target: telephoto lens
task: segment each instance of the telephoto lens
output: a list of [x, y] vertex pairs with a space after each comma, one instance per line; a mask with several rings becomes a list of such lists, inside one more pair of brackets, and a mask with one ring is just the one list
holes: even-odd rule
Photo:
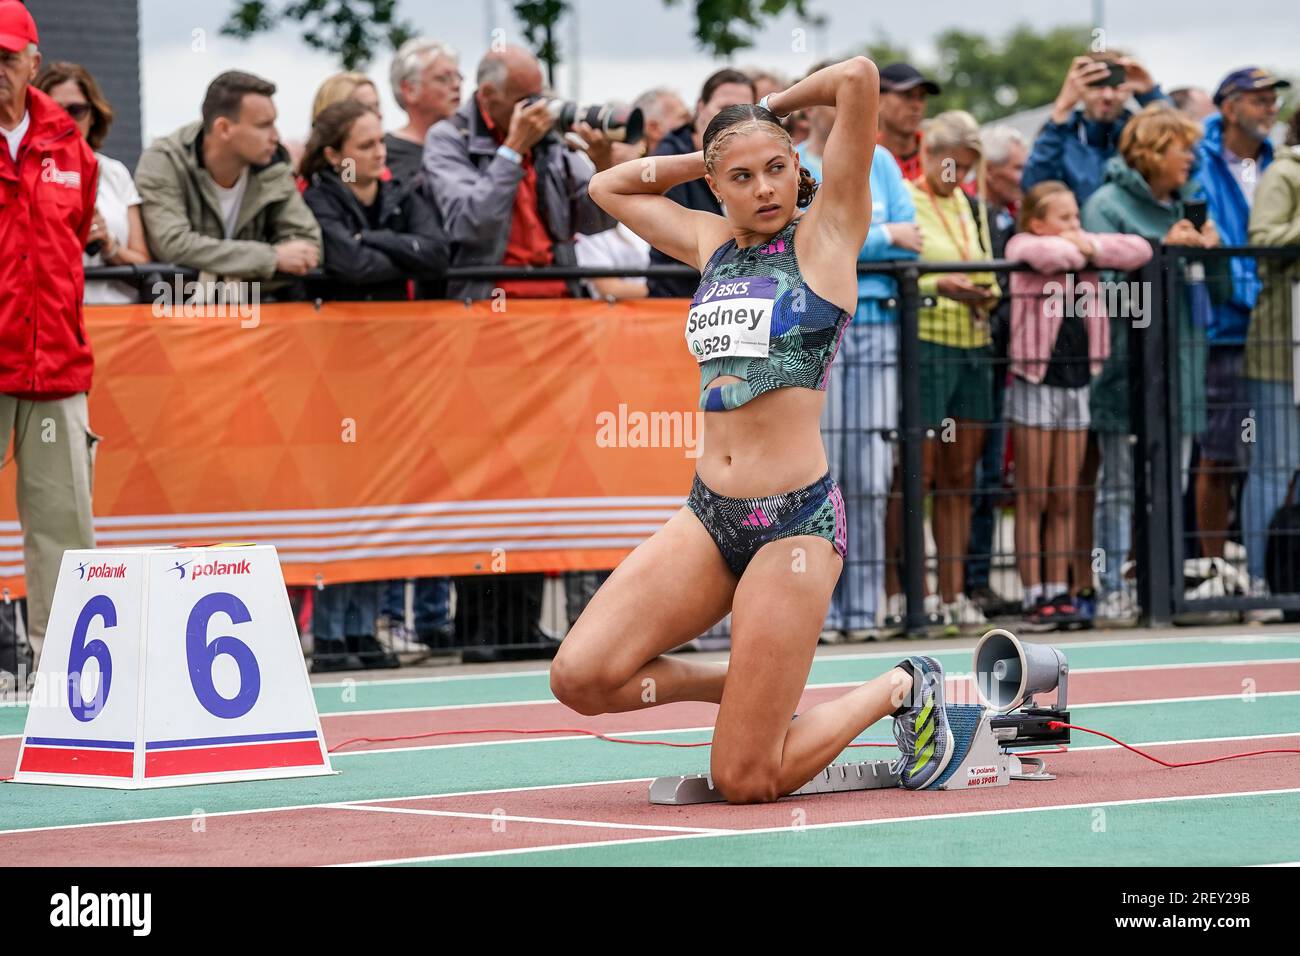
[[576, 123], [583, 122], [607, 136], [610, 140], [632, 144], [639, 142], [643, 134], [643, 116], [640, 109], [617, 104], [584, 104], [552, 97], [535, 96], [528, 99], [530, 103], [538, 99], [545, 99], [550, 113], [554, 118], [554, 129], [561, 136], [570, 131]]

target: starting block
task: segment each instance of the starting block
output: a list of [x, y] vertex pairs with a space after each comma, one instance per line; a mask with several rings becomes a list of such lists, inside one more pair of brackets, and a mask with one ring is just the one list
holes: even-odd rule
[[949, 705], [947, 711], [954, 738], [955, 752], [952, 760], [933, 789], [946, 790], [967, 790], [979, 788], [1007, 786], [1013, 780], [1054, 780], [1054, 775], [1046, 772], [1042, 759], [1035, 757], [1021, 757], [1004, 749], [1004, 744], [1029, 735], [1021, 725], [1034, 719], [1033, 714], [998, 717], [992, 715], [981, 705]]
[[[892, 788], [898, 785], [898, 774], [891, 770], [891, 761], [867, 761], [863, 762], [831, 765], [789, 796]], [[649, 798], [651, 804], [680, 805], [725, 802], [725, 797], [714, 787], [710, 774], [694, 774], [682, 776], [667, 776], [654, 779], [650, 785]]]

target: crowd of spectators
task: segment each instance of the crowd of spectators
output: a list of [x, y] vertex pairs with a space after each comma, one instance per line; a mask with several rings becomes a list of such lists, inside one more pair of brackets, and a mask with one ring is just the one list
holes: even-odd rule
[[[956, 263], [1008, 258], [1027, 262], [1034, 273], [981, 270], [921, 273], [921, 418], [934, 435], [922, 457], [939, 564], [927, 607], [953, 631], [1008, 612], [1060, 626], [1131, 615], [1132, 477], [1126, 359], [1129, 320], [1099, 308], [1080, 317], [1044, 319], [1040, 301], [1049, 278], [1069, 272], [1093, 283], [1141, 265], [1157, 246], [1300, 245], [1300, 149], [1294, 120], [1284, 149], [1270, 142], [1286, 81], [1258, 67], [1234, 71], [1211, 94], [1192, 87], [1165, 94], [1141, 62], [1115, 51], [1075, 57], [1044, 126], [1031, 144], [1006, 125], [984, 130], [962, 110], [926, 116], [939, 85], [909, 63], [882, 66], [878, 144], [871, 172], [874, 222], [860, 259]], [[226, 281], [258, 281], [262, 299], [301, 297], [309, 272], [314, 296], [355, 299], [692, 296], [696, 282], [688, 278], [447, 280], [449, 265], [596, 266], [633, 270], [673, 261], [606, 215], [586, 194], [593, 172], [638, 157], [696, 152], [709, 120], [727, 105], [752, 102], [789, 81], [766, 70], [720, 69], [707, 78], [691, 107], [670, 87], [653, 87], [634, 99], [644, 118], [644, 138], [628, 144], [583, 124], [557, 131], [538, 60], [522, 46], [496, 48], [479, 60], [469, 95], [457, 51], [431, 37], [414, 38], [397, 50], [387, 82], [403, 114], [386, 133], [374, 80], [359, 72], [337, 73], [320, 84], [305, 141], [281, 142], [273, 81], [233, 70], [212, 79], [195, 120], [147, 146], [134, 172], [99, 151], [114, 114], [93, 76], [76, 63], [41, 63], [34, 26], [20, 4], [2, 0], [0, 15], [0, 181], [30, 191], [38, 137], [74, 129], [58, 168], [79, 169], [81, 187], [51, 239], [81, 252], [83, 267], [165, 262]], [[1184, 408], [1181, 459], [1204, 557], [1223, 559], [1239, 523], [1253, 589], [1264, 590], [1264, 539], [1270, 518], [1284, 500], [1300, 443], [1284, 288], [1296, 266], [1239, 258], [1180, 266], [1181, 394], [1206, 398]], [[900, 464], [891, 434], [898, 425], [898, 285], [889, 274], [863, 273], [855, 317], [833, 370], [824, 422], [830, 468], [850, 499], [855, 556], [836, 589], [823, 637], [861, 639], [902, 615]], [[410, 638], [432, 648], [482, 642], [494, 625], [526, 637], [539, 635], [542, 575], [509, 575], [508, 580], [460, 579], [453, 621], [450, 581], [421, 579], [409, 613], [405, 581], [333, 586], [316, 591], [311, 625], [318, 645], [336, 665], [393, 666], [397, 661], [374, 641], [375, 621], [410, 622]], [[0, 375], [0, 421], [10, 431], [29, 403], [59, 403], [83, 435], [90, 365], [73, 302], [16, 304], [5, 294], [0, 342], [30, 307], [73, 329], [41, 382], [21, 376], [35, 358], [16, 353]], [[51, 554], [91, 542], [88, 497], [62, 516], [22, 508], [35, 635], [47, 610]], [[1014, 493], [1021, 595], [998, 594], [989, 570], [1004, 485]], [[818, 178], [834, 108], [824, 106], [786, 119], [802, 165]], [[135, 291], [124, 282], [90, 281], [74, 293], [95, 304], [131, 301]], [[52, 464], [19, 442], [20, 485], [82, 462]], [[668, 191], [689, 208], [723, 212], [704, 180]], [[35, 227], [30, 197], [0, 210], [4, 236]], [[603, 578], [594, 573], [569, 579], [570, 620]], [[38, 287], [13, 269], [58, 269], [5, 254], [4, 283]], [[1241, 421], [1253, 408], [1260, 421], [1254, 446], [1241, 442]], [[513, 609], [510, 622], [482, 621], [489, 599]], [[1094, 567], [1093, 542], [1111, 559]], [[1003, 473], [1014, 455], [1014, 483]]]

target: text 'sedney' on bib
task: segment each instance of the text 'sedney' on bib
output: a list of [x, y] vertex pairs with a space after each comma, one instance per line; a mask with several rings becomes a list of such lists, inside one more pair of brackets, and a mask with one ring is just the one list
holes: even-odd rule
[[723, 280], [713, 280], [696, 292], [689, 312], [685, 336], [692, 355], [700, 362], [721, 357], [767, 357], [769, 353], [769, 339], [773, 309], [777, 293], [777, 280], [771, 276], [742, 277]]

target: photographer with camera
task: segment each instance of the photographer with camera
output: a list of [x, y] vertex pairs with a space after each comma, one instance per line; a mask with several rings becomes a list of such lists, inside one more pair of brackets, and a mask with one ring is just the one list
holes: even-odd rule
[[[32, 84], [41, 64], [36, 25], [23, 3], [0, 0], [0, 363], [0, 450], [7, 449], [13, 432], [12, 458], [17, 464], [17, 505], [22, 534], [28, 608], [27, 631], [36, 669], [64, 550], [94, 547], [91, 496], [95, 436], [88, 427], [87, 394], [92, 380], [93, 360], [82, 316], [84, 274], [82, 257], [94, 220], [100, 166], [70, 114]], [[9, 457], [0, 451], [0, 468], [9, 464]]]
[[[486, 54], [477, 67], [477, 91], [455, 114], [431, 128], [424, 151], [424, 171], [453, 248], [452, 265], [576, 265], [575, 235], [599, 233], [614, 227], [616, 222], [589, 198], [587, 188], [593, 172], [613, 166], [611, 137], [576, 119], [570, 105], [542, 97], [542, 73], [535, 57], [522, 47], [510, 46]], [[543, 581], [542, 574], [461, 577], [456, 580], [455, 644], [491, 643], [508, 638], [511, 642], [546, 642], [540, 628]], [[579, 281], [544, 279], [496, 281], [487, 279], [449, 281], [449, 298], [488, 299], [499, 288], [508, 296], [535, 298], [586, 297]], [[557, 125], [581, 137], [588, 159], [567, 146]]]
[[1145, 68], [1132, 58], [1112, 50], [1086, 54], [1074, 58], [1048, 119], [1035, 141], [1022, 178], [1022, 188], [1026, 191], [1041, 181], [1054, 180], [1065, 182], [1074, 194], [1080, 208], [1103, 183], [1106, 163], [1118, 151], [1120, 136], [1132, 114], [1124, 107], [1131, 95], [1142, 106], [1168, 100]]
[[[557, 128], [556, 102], [542, 96], [542, 74], [536, 57], [521, 47], [511, 46], [486, 54], [478, 65], [476, 93], [453, 115], [430, 130], [424, 153], [424, 170], [450, 240], [455, 244], [452, 265], [575, 265], [574, 238], [577, 233], [594, 234], [613, 227], [616, 222], [589, 199], [586, 187], [594, 171], [612, 166], [611, 137], [580, 121], [571, 127], [585, 145], [586, 158], [568, 147]], [[500, 281], [483, 279], [449, 282], [449, 298], [478, 299], [490, 297], [498, 287], [508, 295], [535, 298], [585, 295], [577, 282], [551, 279]], [[562, 109], [561, 120], [570, 112]]]

